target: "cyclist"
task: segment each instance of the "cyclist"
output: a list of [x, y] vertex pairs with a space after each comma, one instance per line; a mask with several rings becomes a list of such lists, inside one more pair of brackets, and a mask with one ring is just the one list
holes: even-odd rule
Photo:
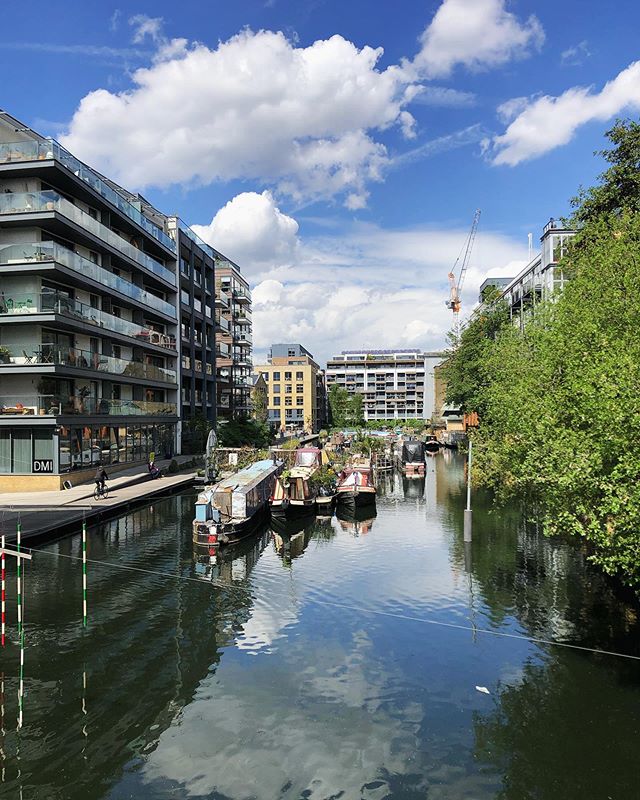
[[95, 477], [95, 481], [99, 494], [103, 494], [105, 490], [105, 482], [109, 479], [105, 469], [101, 464], [97, 469]]

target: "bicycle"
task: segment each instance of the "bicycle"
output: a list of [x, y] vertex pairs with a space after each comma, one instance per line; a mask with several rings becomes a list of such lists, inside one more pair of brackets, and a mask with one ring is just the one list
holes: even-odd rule
[[109, 495], [109, 488], [105, 483], [102, 488], [98, 483], [95, 488], [93, 496], [96, 501], [100, 499], [107, 499]]

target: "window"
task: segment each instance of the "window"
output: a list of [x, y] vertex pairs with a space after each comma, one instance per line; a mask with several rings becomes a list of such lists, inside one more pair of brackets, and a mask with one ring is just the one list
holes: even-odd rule
[[304, 393], [304, 388], [303, 384], [297, 384], [296, 388], [296, 392], [300, 394]]
[[296, 399], [296, 405], [299, 406], [303, 406], [304, 404], [304, 398], [299, 396]]
[[287, 396], [286, 398], [285, 396], [285, 406], [292, 406], [292, 398], [291, 396]]
[[284, 373], [285, 379], [285, 381], [290, 381], [292, 378], [292, 373], [289, 371]]
[[280, 406], [281, 404], [281, 399], [280, 397], [277, 397], [273, 398], [273, 405], [276, 406]]
[[292, 394], [292, 386], [290, 385], [285, 385], [285, 393], [288, 394]]
[[303, 380], [304, 375], [303, 371], [297, 371], [296, 374], [296, 380], [301, 381], [299, 380]]
[[279, 371], [275, 371], [273, 374], [273, 380], [275, 381], [279, 381], [280, 379], [280, 373]]
[[296, 356], [296, 352], [295, 349], [290, 349], [292, 348], [288, 349], [288, 357], [294, 357]]
[[280, 392], [280, 384], [273, 384], [272, 387], [273, 387], [272, 390], [274, 394], [279, 394]]

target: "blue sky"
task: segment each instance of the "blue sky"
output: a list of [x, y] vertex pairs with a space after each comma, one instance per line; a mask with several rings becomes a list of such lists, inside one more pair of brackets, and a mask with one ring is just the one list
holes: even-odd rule
[[526, 258], [527, 232], [537, 237], [548, 216], [562, 216], [580, 183], [590, 185], [603, 166], [592, 152], [604, 146], [603, 134], [617, 116], [637, 116], [640, 105], [640, 65], [636, 65], [640, 7], [630, 0], [617, 3], [615, 15], [602, 2], [471, 0], [377, 2], [324, 0], [282, 0], [222, 2], [48, 3], [32, 0], [26, 9], [13, 2], [4, 6], [0, 53], [3, 82], [0, 106], [40, 132], [61, 139], [74, 153], [130, 188], [140, 190], [164, 212], [178, 213], [212, 243], [238, 261], [254, 286], [257, 360], [271, 341], [299, 340], [323, 360], [340, 348], [405, 346], [439, 348], [449, 325], [446, 275], [462, 245], [475, 208], [482, 208], [480, 231], [465, 288], [464, 307], [469, 311], [486, 272], [513, 273]]

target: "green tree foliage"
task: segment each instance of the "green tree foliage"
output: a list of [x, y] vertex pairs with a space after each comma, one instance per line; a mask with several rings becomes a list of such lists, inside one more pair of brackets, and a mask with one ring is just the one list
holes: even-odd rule
[[[574, 536], [585, 543], [591, 559], [609, 574], [616, 574], [640, 590], [640, 224], [638, 155], [639, 125], [619, 123], [610, 134], [616, 148], [607, 155], [612, 167], [603, 174], [603, 183], [582, 195], [583, 201], [576, 214], [582, 225], [560, 267], [571, 276], [563, 291], [538, 307], [523, 331], [502, 321], [497, 326], [479, 314], [464, 331], [457, 349], [449, 356], [445, 370], [448, 399], [480, 414], [476, 462], [479, 479], [503, 495], [522, 494], [537, 504], [546, 533]], [[505, 314], [494, 306], [491, 313]]]
[[328, 395], [331, 423], [334, 428], [357, 427], [362, 423], [363, 417], [363, 413], [362, 409], [363, 401], [362, 395], [358, 393], [351, 394], [345, 389], [334, 383], [330, 389]]
[[260, 389], [254, 386], [251, 393], [252, 411], [252, 416], [255, 422], [261, 425], [266, 423], [268, 419], [268, 400], [267, 393], [264, 389]]
[[466, 413], [476, 411], [482, 417], [486, 416], [485, 393], [490, 377], [487, 373], [487, 358], [499, 333], [509, 322], [508, 310], [503, 302], [497, 300], [498, 290], [493, 290], [493, 293], [487, 293], [483, 306], [463, 329], [458, 342], [452, 334], [450, 338], [452, 346], [442, 366], [442, 373], [446, 386], [446, 402], [458, 406]]
[[253, 420], [245, 419], [238, 419], [219, 424], [217, 430], [218, 440], [220, 447], [253, 447], [262, 448], [266, 447], [270, 444], [272, 437], [270, 427], [266, 422], [262, 423]]
[[575, 209], [571, 222], [575, 228], [604, 216], [618, 214], [624, 209], [634, 212], [640, 211], [640, 123], [628, 120], [624, 121], [618, 120], [612, 129], [606, 133], [614, 148], [597, 152], [611, 165], [600, 177], [600, 184], [587, 190], [581, 190], [571, 202]]

